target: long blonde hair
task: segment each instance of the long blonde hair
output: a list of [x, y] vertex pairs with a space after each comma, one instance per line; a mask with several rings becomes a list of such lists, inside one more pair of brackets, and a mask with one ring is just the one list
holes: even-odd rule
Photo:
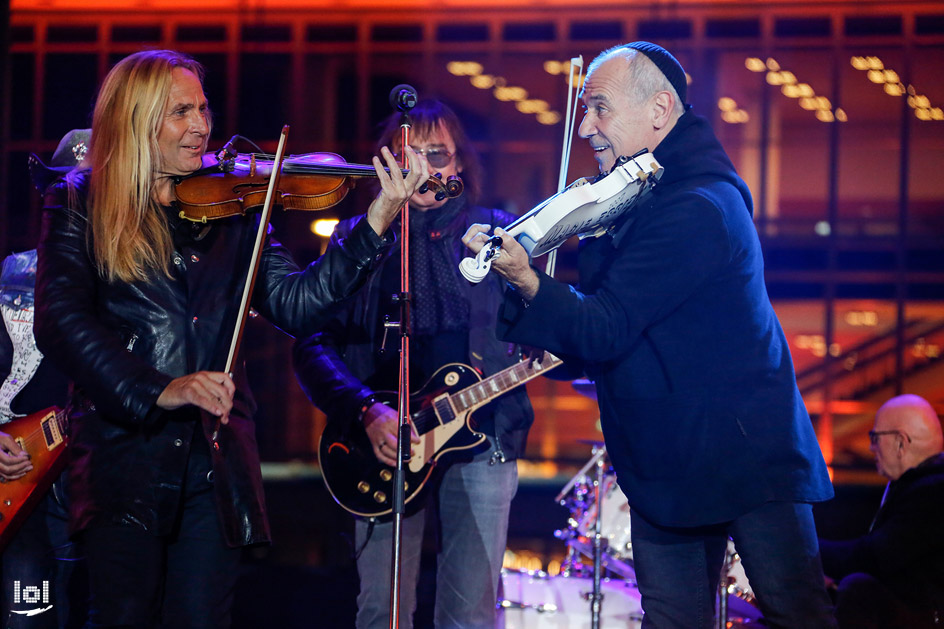
[[169, 276], [173, 245], [167, 221], [155, 198], [156, 174], [162, 165], [157, 139], [171, 88], [174, 68], [183, 68], [193, 72], [203, 82], [204, 68], [195, 60], [178, 52], [166, 50], [136, 52], [120, 61], [108, 74], [99, 92], [93, 116], [90, 156], [92, 168], [88, 206], [90, 214], [94, 256], [100, 273], [108, 282], [146, 280], [156, 271]]

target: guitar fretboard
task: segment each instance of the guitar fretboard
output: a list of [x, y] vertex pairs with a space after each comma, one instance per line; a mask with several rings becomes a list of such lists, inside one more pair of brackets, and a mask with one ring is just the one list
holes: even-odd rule
[[487, 403], [513, 388], [519, 386], [561, 364], [561, 360], [546, 351], [540, 361], [522, 361], [451, 395], [444, 395], [433, 401], [431, 405], [417, 411], [411, 415], [417, 434], [423, 435], [436, 428], [446, 424], [474, 409]]
[[521, 385], [560, 364], [561, 360], [549, 353], [545, 353], [539, 362], [526, 360], [511, 366], [451, 396], [452, 403], [457, 412], [461, 413], [472, 408], [486, 404], [509, 390]]

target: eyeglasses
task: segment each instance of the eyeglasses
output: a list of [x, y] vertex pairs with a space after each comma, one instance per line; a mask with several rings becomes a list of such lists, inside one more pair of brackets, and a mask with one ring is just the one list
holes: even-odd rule
[[[455, 153], [446, 151], [442, 149], [430, 149], [426, 150], [414, 148], [414, 152], [423, 155], [425, 155], [430, 165], [434, 168], [444, 168], [450, 164], [453, 160]], [[400, 159], [400, 154], [394, 153], [395, 159]]]
[[911, 438], [906, 434], [900, 433], [902, 432], [898, 430], [878, 431], [868, 431], [869, 438], [872, 445], [876, 445], [878, 442], [880, 437], [884, 435], [888, 435], [892, 434], [897, 435], [903, 435], [910, 444]]

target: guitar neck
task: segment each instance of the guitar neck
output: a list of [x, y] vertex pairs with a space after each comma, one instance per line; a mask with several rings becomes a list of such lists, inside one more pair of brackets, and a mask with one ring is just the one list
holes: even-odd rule
[[546, 351], [540, 361], [523, 360], [450, 396], [451, 401], [458, 414], [483, 405], [502, 395], [506, 392], [527, 382], [557, 366], [564, 361]]

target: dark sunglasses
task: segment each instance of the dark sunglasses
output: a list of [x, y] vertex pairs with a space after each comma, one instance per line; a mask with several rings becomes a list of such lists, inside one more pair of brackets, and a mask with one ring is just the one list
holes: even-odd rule
[[[452, 162], [455, 154], [441, 149], [429, 149], [431, 150], [414, 149], [414, 152], [425, 155], [430, 165], [434, 168], [444, 168]], [[394, 153], [394, 157], [399, 160], [401, 157], [399, 153]]]

